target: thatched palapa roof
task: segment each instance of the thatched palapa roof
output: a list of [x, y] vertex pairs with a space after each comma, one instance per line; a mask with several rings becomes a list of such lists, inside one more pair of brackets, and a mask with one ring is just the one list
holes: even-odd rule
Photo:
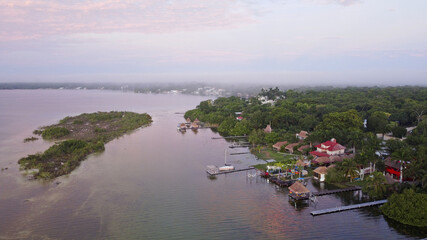
[[327, 175], [328, 168], [324, 166], [322, 166], [317, 168], [313, 171], [316, 173], [325, 175], [326, 173]]
[[297, 194], [305, 193], [309, 193], [310, 192], [302, 183], [297, 181], [297, 183], [296, 181], [293, 185], [292, 184], [289, 188], [290, 191]]

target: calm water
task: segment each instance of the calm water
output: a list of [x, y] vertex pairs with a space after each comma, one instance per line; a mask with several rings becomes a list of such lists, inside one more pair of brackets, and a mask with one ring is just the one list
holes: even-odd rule
[[[223, 140], [211, 140], [217, 134], [208, 129], [182, 134], [176, 131], [176, 124], [183, 120], [181, 114], [175, 114], [195, 107], [204, 97], [173, 95], [149, 95], [101, 91], [43, 90], [14, 90], [0, 92], [0, 168], [9, 168], [0, 173], [0, 239], [312, 239], [400, 239], [423, 236], [423, 232], [405, 228], [383, 217], [376, 208], [365, 209], [314, 217], [308, 213], [316, 207], [309, 205], [296, 206], [288, 201], [287, 192], [259, 178], [248, 179], [245, 172], [222, 176], [214, 180], [207, 179], [205, 172], [206, 165], [221, 165], [224, 160], [224, 151], [230, 143]], [[122, 110], [149, 113], [155, 122], [149, 127], [139, 130], [108, 143], [105, 152], [91, 156], [77, 169], [68, 176], [63, 176], [52, 182], [28, 181], [19, 171], [18, 158], [46, 149], [53, 143], [41, 140], [23, 144], [23, 139], [30, 136], [37, 127], [54, 123], [66, 116], [88, 112]], [[349, 204], [360, 201], [359, 194], [345, 194], [319, 197], [318, 209]], [[259, 162], [251, 155], [235, 155], [227, 157], [238, 169]], [[317, 192], [321, 186], [309, 183], [308, 188]], [[228, 152], [241, 152], [245, 149], [235, 149]]]

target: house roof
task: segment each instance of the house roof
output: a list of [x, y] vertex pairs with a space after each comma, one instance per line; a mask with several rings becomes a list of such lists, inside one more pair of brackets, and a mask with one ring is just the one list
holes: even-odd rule
[[319, 157], [328, 157], [329, 155], [329, 154], [321, 152], [315, 151], [313, 151], [308, 153], [312, 154], [311, 155]]
[[289, 187], [289, 190], [297, 194], [303, 193], [307, 193], [311, 192], [300, 182], [298, 181], [296, 182], [292, 185]]
[[200, 121], [197, 117], [194, 121], [195, 123], [199, 123]]
[[322, 143], [315, 146], [317, 148], [319, 148], [330, 151], [336, 151], [340, 150], [345, 149], [345, 147], [335, 141], [335, 139], [330, 140], [332, 141], [327, 141]]
[[304, 163], [300, 158], [295, 164], [297, 166], [305, 166], [308, 164]]
[[321, 166], [317, 168], [313, 171], [319, 174], [323, 174], [323, 175], [327, 174], [328, 168], [324, 166]]
[[306, 131], [301, 130], [300, 133], [297, 134], [298, 136], [302, 138], [306, 138], [308, 136], [308, 132]]
[[288, 145], [284, 148], [288, 150], [294, 150], [292, 149], [300, 143], [293, 143]]
[[180, 126], [181, 128], [185, 128], [186, 126], [186, 124], [185, 123], [181, 123]]
[[191, 122], [191, 120], [192, 119], [188, 118], [186, 120], [187, 123]]
[[191, 125], [191, 128], [198, 128], [199, 127], [197, 123], [195, 122], [194, 121]]
[[310, 146], [308, 145], [304, 145], [300, 147], [297, 149], [300, 153], [301, 152], [305, 149], [310, 148]]
[[269, 123], [264, 130], [264, 132], [269, 133], [273, 132], [272, 131], [271, 125]]
[[329, 163], [332, 161], [328, 158], [330, 157], [318, 157], [312, 161], [315, 163], [319, 163], [319, 164], [321, 163], [326, 164], [324, 163]]
[[400, 161], [396, 160], [392, 160], [389, 156], [384, 162], [385, 166], [394, 168], [395, 169], [400, 169], [401, 165]]
[[287, 144], [289, 142], [285, 141], [281, 141], [283, 142], [278, 142], [273, 145], [273, 148], [279, 148], [279, 150], [282, 146]]
[[339, 156], [331, 156], [329, 158], [331, 163], [332, 162], [339, 162], [343, 161], [343, 158]]

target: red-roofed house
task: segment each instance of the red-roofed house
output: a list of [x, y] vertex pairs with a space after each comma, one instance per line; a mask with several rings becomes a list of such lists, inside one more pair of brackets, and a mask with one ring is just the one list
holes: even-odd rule
[[327, 156], [328, 157], [332, 155], [337, 155], [344, 154], [344, 152], [346, 148], [340, 144], [336, 142], [336, 141], [334, 138], [329, 141], [316, 145], [317, 150], [315, 151], [310, 152], [310, 154], [314, 156], [323, 157]]

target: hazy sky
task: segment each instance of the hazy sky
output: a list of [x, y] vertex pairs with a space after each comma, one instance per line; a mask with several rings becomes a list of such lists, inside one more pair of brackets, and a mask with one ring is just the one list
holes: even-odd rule
[[427, 0], [419, 0], [203, 0], [78, 0], [74, 1], [58, 0], [0, 0], [0, 82], [33, 81], [98, 81], [142, 82], [169, 81], [273, 82], [322, 85], [337, 84], [392, 85], [427, 84]]

